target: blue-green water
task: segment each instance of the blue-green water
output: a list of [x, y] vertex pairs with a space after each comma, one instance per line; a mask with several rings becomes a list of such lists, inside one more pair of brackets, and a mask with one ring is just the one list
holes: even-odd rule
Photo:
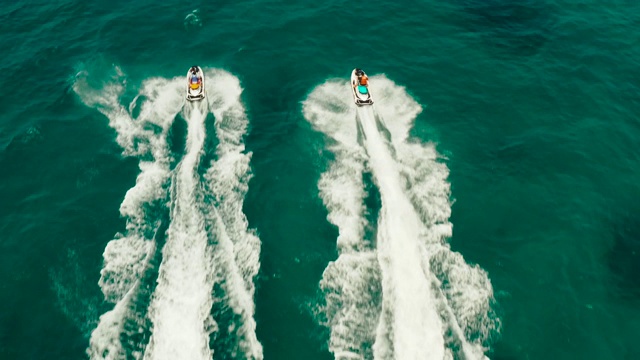
[[[479, 345], [490, 359], [638, 359], [635, 337], [640, 331], [640, 205], [640, 157], [636, 150], [640, 140], [639, 4], [627, 1], [450, 0], [415, 3], [279, 2], [137, 2], [21, 1], [0, 5], [1, 63], [0, 96], [0, 359], [216, 358], [315, 359], [350, 358], [477, 358]], [[206, 69], [209, 108], [200, 114], [183, 103], [184, 75], [193, 63]], [[355, 109], [347, 81], [352, 68], [361, 67], [370, 75], [374, 109]], [[379, 121], [380, 137], [369, 125]]]

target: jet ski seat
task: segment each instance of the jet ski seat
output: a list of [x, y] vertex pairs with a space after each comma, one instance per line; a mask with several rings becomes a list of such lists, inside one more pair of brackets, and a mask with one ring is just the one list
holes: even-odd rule
[[358, 91], [363, 94], [367, 94], [368, 92], [368, 90], [366, 86], [359, 85], [358, 87]]

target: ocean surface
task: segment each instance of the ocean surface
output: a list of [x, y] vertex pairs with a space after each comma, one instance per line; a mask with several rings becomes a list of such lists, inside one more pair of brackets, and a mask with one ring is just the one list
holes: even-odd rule
[[[232, 1], [5, 1], [0, 7], [0, 340], [0, 359], [497, 359], [639, 359], [640, 306], [640, 1], [476, 0], [358, 2]], [[355, 107], [348, 78], [356, 66], [368, 72], [373, 106]], [[205, 71], [206, 101], [185, 102], [186, 73], [195, 64]]]

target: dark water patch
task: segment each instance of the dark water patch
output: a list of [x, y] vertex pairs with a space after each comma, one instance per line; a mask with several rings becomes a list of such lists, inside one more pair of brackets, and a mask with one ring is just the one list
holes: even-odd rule
[[[21, 8], [20, 4], [16, 3], [8, 3], [10, 4], [5, 4], [1, 10], [0, 8], [0, 23], [7, 25], [11, 24], [7, 21], [10, 19], [16, 19], [17, 14], [18, 15]], [[4, 28], [0, 28], [2, 30], [7, 30]]]
[[377, 228], [379, 213], [382, 207], [382, 201], [380, 192], [374, 181], [372, 172], [367, 171], [363, 173], [363, 181], [365, 189], [365, 213], [364, 213], [366, 221], [364, 235], [365, 244], [366, 248], [371, 249], [376, 248], [377, 238]]
[[212, 163], [214, 161], [218, 159], [218, 155], [216, 151], [220, 141], [216, 133], [216, 119], [212, 114], [208, 114], [205, 120], [204, 126], [205, 130], [205, 139], [203, 147], [203, 153], [199, 167], [199, 173], [202, 175], [208, 170]]
[[84, 251], [78, 250], [68, 249], [67, 254], [61, 262], [61, 267], [50, 269], [50, 275], [52, 288], [56, 295], [57, 303], [58, 308], [68, 317], [82, 333], [87, 340], [92, 330], [96, 327], [98, 320], [100, 314], [107, 310], [103, 301], [103, 297], [91, 275], [90, 269], [96, 270], [96, 264], [88, 259], [92, 259], [88, 256], [84, 256]]
[[[193, 6], [185, 3], [181, 5], [186, 7], [182, 15], [177, 8], [180, 4], [169, 5], [162, 4], [149, 9], [149, 4], [143, 3], [126, 3], [115, 12], [112, 6], [105, 6], [102, 10], [105, 14], [101, 19], [93, 36], [100, 39], [101, 51], [108, 54], [115, 54], [123, 64], [145, 64], [168, 65], [169, 69], [176, 65], [176, 61], [168, 61], [176, 52], [185, 53], [200, 53], [196, 47], [202, 44], [200, 37], [197, 42], [184, 27], [184, 18], [188, 11], [193, 10]], [[139, 14], [153, 11], [153, 21], [143, 23], [139, 22]], [[162, 46], [149, 45], [157, 42], [159, 30], [162, 34]], [[154, 22], [163, 24], [160, 28], [152, 25]], [[191, 64], [185, 64], [186, 68]]]
[[366, 137], [362, 124], [361, 120], [357, 114], [356, 116], [357, 138], [357, 141], [360, 146], [364, 148], [365, 144]]
[[[20, 301], [21, 311], [5, 306], [5, 311], [14, 312], [35, 334], [14, 333], [18, 336], [10, 341], [15, 349], [39, 349], [40, 355], [31, 358], [41, 358], [45, 354], [55, 357], [57, 350], [46, 351], [42, 346], [54, 346], [65, 343], [66, 353], [59, 358], [81, 358], [86, 346], [86, 338], [103, 309], [96, 277], [100, 269], [100, 255], [105, 247], [100, 239], [106, 239], [122, 224], [118, 214], [118, 205], [128, 186], [127, 179], [134, 183], [135, 175], [135, 164], [121, 159], [109, 133], [104, 131], [94, 117], [75, 116], [76, 121], [43, 121], [16, 138], [0, 156], [0, 166], [3, 170], [0, 198], [10, 206], [0, 206], [0, 227], [3, 233], [2, 282], [7, 294], [22, 293], [24, 297]], [[45, 338], [51, 340], [34, 347], [33, 338]], [[46, 109], [50, 112], [61, 103], [54, 103]], [[22, 355], [8, 358], [29, 358], [26, 350]], [[40, 112], [31, 116], [42, 119]]]
[[[2, 300], [4, 310], [0, 314], [0, 340], [2, 344], [0, 348], [0, 359], [42, 359], [44, 353], [50, 359], [84, 359], [84, 337], [74, 324], [60, 311], [53, 310], [52, 306], [55, 302], [47, 288], [46, 283], [36, 290], [28, 289], [24, 287], [20, 289], [20, 295], [14, 293], [11, 301]], [[38, 341], [43, 337], [52, 341]]]
[[[211, 311], [211, 315], [217, 324], [209, 338], [209, 345], [216, 357], [227, 359], [246, 359], [238, 341], [241, 337], [239, 331], [242, 325], [242, 315], [235, 313], [228, 303], [227, 298], [228, 289], [226, 289], [227, 284], [225, 280], [214, 283], [212, 294], [214, 301]], [[219, 274], [222, 275], [221, 280], [225, 275]]]
[[42, 135], [39, 126], [32, 126], [28, 128], [26, 132], [20, 135], [17, 140], [21, 142], [24, 145], [36, 145], [35, 142], [38, 142], [42, 140]]
[[552, 7], [544, 2], [533, 0], [458, 0], [459, 5], [465, 12], [463, 27], [468, 31], [479, 36], [483, 42], [491, 46], [497, 54], [504, 51], [512, 55], [529, 56], [536, 54], [543, 46], [553, 38], [554, 14]]
[[616, 288], [615, 294], [621, 298], [627, 300], [640, 301], [640, 214], [626, 215], [614, 225], [613, 231], [613, 245], [607, 254], [607, 264], [611, 272]]
[[[86, 206], [91, 209], [97, 200], [103, 193], [125, 192], [126, 183], [113, 184], [112, 175], [127, 179], [134, 175], [134, 164], [127, 160], [119, 161], [116, 148], [108, 138], [108, 134], [101, 133], [100, 129], [91, 125], [93, 118], [86, 121], [77, 123], [49, 123], [36, 127], [19, 137], [15, 138], [6, 151], [0, 154], [0, 166], [3, 170], [3, 185], [0, 189], [1, 196], [6, 203], [12, 206], [0, 206], [0, 215], [7, 216], [11, 214], [18, 215], [25, 211], [37, 210], [36, 213], [62, 210], [61, 206], [76, 204], [80, 207]], [[43, 196], [51, 202], [42, 204]], [[58, 160], [55, 166], [51, 166], [53, 158]], [[71, 138], [69, 134], [82, 134]], [[111, 210], [117, 211], [116, 203]]]
[[499, 342], [486, 354], [490, 360], [520, 360], [526, 358], [523, 354], [507, 344], [503, 342]]
[[[584, 171], [582, 164], [588, 161], [589, 155], [583, 144], [577, 144], [570, 134], [559, 131], [548, 130], [543, 128], [535, 131], [523, 131], [519, 134], [511, 136], [495, 137], [491, 139], [491, 143], [486, 143], [483, 150], [483, 161], [478, 166], [486, 170], [503, 176], [518, 177], [524, 176], [539, 177], [557, 176], [559, 174], [573, 174], [577, 171]], [[542, 163], [546, 166], [541, 168]]]
[[[318, 195], [318, 180], [323, 167], [319, 165], [318, 150], [328, 156], [329, 152], [318, 148], [315, 141], [322, 143], [321, 136], [311, 132], [308, 126], [291, 126], [292, 133], [285, 137], [267, 126], [262, 108], [253, 106], [253, 111], [257, 120], [252, 117], [253, 129], [247, 141], [253, 153], [252, 165], [254, 176], [250, 183], [244, 207], [250, 226], [259, 230], [262, 243], [261, 252], [261, 267], [256, 290], [256, 307], [257, 335], [264, 348], [265, 358], [297, 358], [330, 359], [331, 355], [321, 348], [327, 339], [318, 339], [315, 332], [309, 330], [318, 326], [306, 308], [317, 292], [317, 285], [328, 262], [336, 258], [336, 246], [337, 230], [326, 221], [327, 211]], [[267, 117], [277, 126], [280, 119], [267, 111]], [[305, 121], [297, 117], [296, 121]]]
[[142, 109], [142, 105], [148, 100], [146, 96], [144, 95], [138, 95], [140, 96], [135, 96], [133, 100], [131, 102], [129, 107], [129, 111], [133, 119], [137, 119], [139, 116]]
[[171, 126], [168, 132], [167, 139], [171, 155], [171, 163], [170, 167], [173, 171], [177, 165], [181, 160], [185, 153], [186, 149], [186, 142], [187, 136], [188, 126], [187, 122], [180, 112], [176, 117]]
[[150, 132], [154, 134], [154, 137], [158, 137], [157, 136], [162, 134], [163, 130], [162, 126], [149, 122], [145, 122], [143, 126], [143, 130], [147, 131], [145, 132]]
[[[99, 291], [94, 276], [100, 269], [99, 258], [103, 248], [100, 240], [111, 236], [104, 232], [121, 225], [117, 212], [119, 199], [126, 190], [126, 182], [114, 182], [103, 174], [108, 173], [118, 178], [129, 178], [131, 168], [109, 156], [104, 158], [94, 153], [96, 149], [89, 146], [82, 149], [84, 157], [75, 157], [73, 161], [64, 161], [53, 167], [48, 165], [58, 150], [45, 140], [52, 134], [45, 126], [43, 148], [35, 149], [27, 147], [11, 155], [22, 155], [3, 164], [5, 169], [13, 169], [11, 185], [1, 197], [10, 201], [12, 205], [2, 217], [3, 221], [0, 226], [4, 235], [1, 268], [3, 291], [4, 313], [12, 313], [19, 326], [11, 325], [12, 331], [7, 343], [20, 351], [20, 355], [6, 358], [41, 358], [43, 353], [56, 358], [82, 358], [88, 333], [102, 311]], [[41, 337], [50, 339], [35, 346], [32, 339]], [[4, 299], [9, 294], [16, 300], [15, 307]], [[60, 344], [64, 344], [64, 349], [54, 349]]]
[[[391, 134], [386, 125], [382, 116], [377, 113], [374, 113], [375, 120], [377, 129], [383, 137], [386, 142], [390, 144], [392, 140]], [[395, 154], [391, 154], [394, 156], [395, 158]]]
[[[75, 79], [75, 75], [73, 76], [67, 76], [63, 91], [51, 93], [52, 100], [43, 110], [51, 115], [53, 121], [68, 121], [70, 122], [77, 121], [79, 117], [78, 114], [82, 114], [85, 110], [87, 114], [96, 114], [92, 109], [83, 108], [81, 112], [78, 108], [78, 97], [73, 88], [73, 82]], [[69, 111], [74, 108], [73, 112]]]
[[[72, 102], [73, 97], [69, 98], [69, 74], [73, 72], [73, 66], [70, 61], [78, 56], [62, 45], [52, 45], [39, 50], [25, 61], [17, 65], [12, 71], [16, 77], [7, 77], [2, 80], [0, 92], [6, 92], [3, 96], [7, 102], [9, 108], [16, 107], [25, 107], [38, 112], [46, 112], [50, 115], [65, 115], [64, 106], [69, 106]], [[47, 94], [47, 96], [33, 96], [33, 88], [29, 86], [19, 86], [20, 82], [27, 82], [31, 79], [38, 82], [38, 90], [40, 94]], [[17, 78], [22, 76], [24, 79]]]
[[[88, 4], [72, 1], [59, 1], [55, 4], [49, 3], [36, 5], [32, 2], [27, 4], [23, 3], [13, 9], [6, 4], [6, 13], [0, 14], [0, 32], [4, 35], [0, 43], [0, 47], [6, 47], [7, 54], [11, 54], [3, 64], [12, 65], [23, 59], [36, 59], [34, 55], [44, 48], [57, 48], [72, 40], [78, 40], [77, 36], [85, 35], [86, 31], [80, 31], [71, 35], [66, 31], [72, 27], [76, 29], [83, 28], [88, 23], [85, 18], [77, 15], [86, 11]], [[67, 33], [66, 36], [59, 36], [60, 33]]]
[[376, 127], [377, 130], [382, 136], [383, 141], [392, 158], [397, 161], [399, 160], [397, 155], [396, 150], [392, 143], [392, 138], [391, 133], [387, 127], [385, 123], [384, 118], [376, 112], [373, 112], [374, 115]]

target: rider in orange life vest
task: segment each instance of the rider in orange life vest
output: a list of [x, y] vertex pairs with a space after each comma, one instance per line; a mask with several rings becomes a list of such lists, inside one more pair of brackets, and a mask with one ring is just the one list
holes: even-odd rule
[[360, 85], [365, 86], [369, 85], [368, 84], [368, 78], [364, 73], [360, 78]]

